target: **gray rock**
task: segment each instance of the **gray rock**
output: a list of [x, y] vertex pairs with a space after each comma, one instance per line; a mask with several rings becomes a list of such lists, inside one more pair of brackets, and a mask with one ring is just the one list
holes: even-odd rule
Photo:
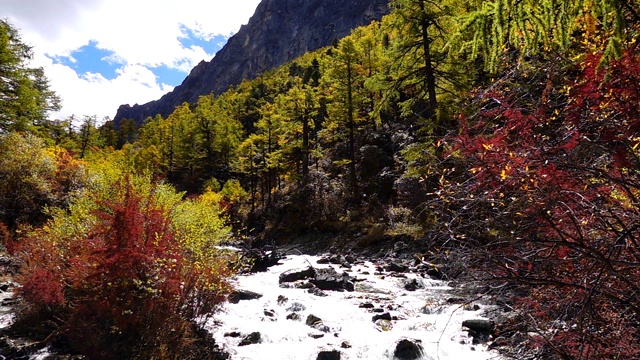
[[374, 322], [380, 319], [391, 321], [392, 319], [390, 313], [386, 312], [382, 314], [373, 315], [372, 320]]
[[312, 314], [309, 314], [307, 317], [306, 322], [305, 320], [306, 325], [311, 326], [316, 325], [314, 324], [322, 323], [322, 319]]
[[495, 325], [492, 320], [480, 319], [472, 319], [463, 321], [462, 326], [468, 328], [468, 333], [472, 338], [472, 344], [479, 344], [487, 342]]
[[415, 360], [420, 358], [423, 354], [423, 348], [419, 340], [402, 339], [398, 342], [394, 351], [394, 360]]
[[244, 338], [242, 340], [239, 344], [239, 346], [245, 346], [260, 343], [262, 342], [261, 334], [258, 332], [252, 332], [252, 333], [248, 335]]
[[412, 280], [408, 280], [404, 285], [405, 290], [410, 291], [417, 291], [415, 290], [420, 289], [423, 287], [421, 283], [416, 279], [410, 279]]
[[288, 308], [286, 309], [287, 311], [296, 312], [300, 312], [306, 310], [306, 306], [298, 302], [292, 302]]
[[462, 322], [462, 326], [469, 328], [471, 330], [478, 332], [491, 332], [493, 329], [495, 325], [493, 321], [492, 320], [480, 319], [470, 319]]
[[277, 299], [277, 301], [278, 305], [282, 306], [283, 305], [288, 301], [288, 299], [287, 297], [283, 295], [279, 295]]
[[291, 270], [283, 272], [279, 277], [279, 283], [292, 282], [299, 281], [297, 280], [302, 280], [314, 277], [316, 271], [311, 267], [302, 270], [298, 269]]
[[339, 360], [341, 359], [341, 355], [340, 351], [336, 350], [332, 350], [328, 351], [320, 351], [316, 359], [317, 360]]
[[339, 274], [335, 269], [331, 268], [324, 269], [316, 269], [314, 278], [309, 281], [317, 287], [322, 290], [337, 291], [353, 291], [355, 286], [352, 278], [346, 273]]
[[387, 265], [386, 270], [392, 272], [405, 272], [408, 270], [408, 266], [405, 265], [398, 262], [392, 262]]
[[236, 304], [240, 301], [247, 300], [252, 300], [261, 298], [263, 295], [252, 291], [239, 289], [229, 295], [228, 298], [229, 303]]

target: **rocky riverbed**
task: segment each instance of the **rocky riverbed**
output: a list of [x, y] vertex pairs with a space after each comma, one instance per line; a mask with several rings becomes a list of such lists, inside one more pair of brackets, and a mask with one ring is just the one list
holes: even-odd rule
[[487, 307], [479, 303], [470, 302], [456, 296], [448, 282], [443, 280], [436, 266], [422, 262], [411, 262], [359, 260], [352, 257], [291, 255], [265, 271], [238, 277], [237, 284], [239, 291], [232, 299], [205, 327], [214, 334], [217, 343], [229, 352], [232, 359], [400, 359], [461, 359], [470, 360], [499, 359], [498, 353], [489, 349], [493, 322], [485, 317]]
[[[491, 336], [496, 333], [491, 317], [501, 310], [474, 300], [472, 293], [461, 294], [457, 285], [447, 281], [437, 266], [414, 258], [385, 255], [380, 257], [348, 255], [289, 255], [280, 259], [274, 252], [255, 261], [253, 271], [237, 277], [237, 292], [231, 295], [227, 304], [204, 325], [213, 336], [217, 345], [233, 359], [283, 360], [382, 359], [396, 360], [419, 359], [455, 359], [476, 360], [499, 359], [500, 355], [490, 347], [499, 342]], [[9, 330], [14, 318], [14, 289], [17, 285], [10, 280], [10, 259], [1, 262], [5, 275], [5, 282], [0, 283], [0, 359], [82, 359], [82, 356], [70, 356], [50, 351], [47, 342], [13, 337]]]

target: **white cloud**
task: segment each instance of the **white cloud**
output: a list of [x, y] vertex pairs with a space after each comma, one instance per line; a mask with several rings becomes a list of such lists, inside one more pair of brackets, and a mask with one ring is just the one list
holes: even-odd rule
[[[24, 41], [34, 47], [35, 58], [32, 65], [44, 67], [53, 89], [63, 99], [63, 110], [55, 117], [65, 117], [72, 114], [83, 115], [113, 116], [119, 105], [127, 103], [143, 103], [157, 99], [172, 88], [164, 84], [160, 84], [149, 68], [164, 66], [182, 71], [186, 74], [201, 60], [208, 60], [213, 56], [198, 46], [184, 47], [180, 41], [185, 35], [185, 28], [205, 39], [218, 35], [229, 35], [237, 31], [241, 25], [247, 22], [261, 0], [27, 0], [2, 0], [3, 13], [21, 30]], [[109, 80], [98, 74], [79, 75], [72, 69], [61, 64], [54, 64], [49, 57], [65, 57], [93, 40], [98, 48], [114, 52], [103, 60], [122, 65], [115, 79]]]
[[79, 75], [72, 69], [61, 64], [55, 64], [51, 61], [46, 67], [49, 79], [56, 92], [63, 100], [63, 110], [52, 117], [65, 118], [73, 114], [79, 117], [86, 115], [97, 115], [100, 120], [106, 116], [112, 117], [119, 105], [130, 103], [143, 103], [160, 98], [165, 93], [173, 89], [170, 85], [157, 83], [155, 75], [146, 67], [139, 65], [128, 65], [117, 70], [117, 77], [110, 81], [100, 74], [90, 73]]

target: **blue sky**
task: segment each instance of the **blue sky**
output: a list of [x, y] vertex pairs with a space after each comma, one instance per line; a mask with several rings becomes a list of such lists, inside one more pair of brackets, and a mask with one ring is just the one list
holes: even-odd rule
[[[68, 54], [60, 56], [46, 55], [55, 64], [63, 65], [72, 69], [80, 76], [86, 76], [90, 73], [94, 73], [101, 74], [106, 80], [115, 80], [119, 75], [117, 70], [126, 64], [126, 60], [120, 59], [114, 51], [100, 48], [98, 42], [94, 40], [90, 40], [88, 44], [72, 51]], [[228, 36], [222, 35], [218, 35], [208, 38], [201, 37], [193, 31], [185, 26], [181, 26], [181, 30], [185, 33], [185, 37], [179, 39], [180, 44], [185, 48], [201, 47], [207, 54], [213, 55], [226, 43]], [[174, 87], [181, 84], [187, 74], [183, 69], [176, 68], [166, 64], [162, 64], [155, 66], [149, 64], [149, 68], [156, 76], [159, 83], [166, 84]], [[206, 58], [202, 60], [210, 60], [210, 58]]]
[[51, 118], [79, 117], [96, 115], [100, 119], [114, 116], [119, 105], [141, 103], [157, 99], [181, 83], [193, 67], [202, 60], [209, 61], [232, 34], [248, 21], [260, 0], [66, 0], [62, 1], [40, 0], [2, 0], [2, 16], [7, 18], [19, 29], [25, 42], [33, 47], [34, 55], [32, 66], [43, 67], [53, 90], [62, 98], [63, 106], [61, 111], [50, 114]]

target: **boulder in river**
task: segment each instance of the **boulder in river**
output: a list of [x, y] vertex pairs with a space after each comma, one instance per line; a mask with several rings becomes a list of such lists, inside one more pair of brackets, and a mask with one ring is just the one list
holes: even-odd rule
[[408, 266], [405, 265], [400, 263], [401, 262], [392, 262], [387, 265], [386, 270], [392, 272], [405, 272], [408, 270]]
[[414, 278], [415, 279], [408, 280], [404, 285], [405, 290], [410, 291], [415, 291], [423, 287], [421, 282]]
[[419, 340], [402, 339], [398, 342], [394, 351], [394, 360], [415, 360], [420, 358], [423, 354], [423, 348]]
[[309, 314], [305, 322], [306, 324], [307, 325], [315, 329], [325, 333], [328, 333], [330, 330], [328, 326], [324, 325], [322, 319], [312, 314]]
[[277, 265], [282, 258], [276, 251], [267, 251], [259, 249], [251, 249], [244, 254], [244, 257], [249, 258], [252, 264], [251, 272], [262, 272], [266, 271], [269, 267]]
[[337, 350], [331, 350], [329, 351], [323, 351], [319, 352], [317, 357], [316, 360], [340, 360], [341, 358], [341, 352]]
[[392, 319], [390, 313], [386, 312], [382, 314], [373, 315], [375, 316], [372, 317], [372, 321], [374, 321], [374, 322], [380, 319], [391, 321]]
[[306, 279], [315, 277], [315, 270], [311, 267], [307, 268], [302, 270], [298, 269], [291, 270], [283, 272], [279, 277], [279, 283], [293, 282]]
[[262, 340], [260, 332], [252, 332], [252, 333], [246, 336], [239, 344], [239, 346], [245, 346], [255, 344], [262, 342]]
[[311, 281], [315, 286], [322, 290], [341, 291], [347, 290], [348, 291], [354, 291], [354, 286], [353, 282], [351, 278], [348, 274], [342, 274], [338, 273], [335, 269], [331, 268], [325, 268], [323, 269], [316, 269], [314, 278]]
[[478, 344], [487, 342], [490, 338], [491, 332], [494, 328], [495, 324], [492, 320], [480, 319], [472, 319], [463, 321], [462, 326], [468, 328], [468, 332], [472, 339], [473, 344]]
[[233, 304], [237, 304], [239, 301], [246, 300], [252, 300], [261, 298], [263, 295], [258, 293], [246, 290], [238, 289], [230, 294], [228, 297], [228, 301]]
[[474, 331], [479, 332], [491, 332], [495, 325], [492, 320], [482, 319], [470, 319], [462, 321], [462, 326], [466, 327]]
[[312, 314], [309, 314], [305, 322], [307, 326], [312, 326], [319, 323], [322, 323], [322, 319]]

